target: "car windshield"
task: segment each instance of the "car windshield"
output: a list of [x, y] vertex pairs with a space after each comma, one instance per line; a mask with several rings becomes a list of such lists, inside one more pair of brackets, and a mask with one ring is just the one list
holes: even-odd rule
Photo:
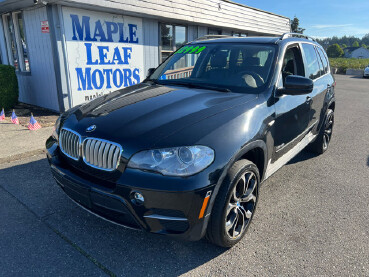
[[272, 65], [275, 57], [276, 45], [235, 43], [199, 43], [186, 45], [180, 48], [155, 70], [148, 80], [157, 83], [165, 85], [177, 85], [246, 93], [257, 93], [263, 90], [268, 84], [271, 77]]

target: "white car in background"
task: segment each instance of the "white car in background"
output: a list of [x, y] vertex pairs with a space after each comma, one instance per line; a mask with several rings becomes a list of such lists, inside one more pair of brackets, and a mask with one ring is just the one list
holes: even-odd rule
[[369, 64], [364, 70], [363, 76], [364, 78], [368, 78], [369, 76]]

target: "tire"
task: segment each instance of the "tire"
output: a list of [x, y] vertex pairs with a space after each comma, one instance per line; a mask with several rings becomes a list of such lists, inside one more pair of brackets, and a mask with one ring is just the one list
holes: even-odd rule
[[244, 159], [235, 162], [229, 170], [225, 179], [220, 189], [213, 207], [210, 220], [208, 225], [206, 237], [212, 243], [222, 247], [229, 248], [233, 246], [241, 240], [245, 234], [250, 224], [255, 212], [259, 191], [260, 177], [258, 169], [254, 163]]
[[327, 151], [332, 135], [334, 123], [334, 112], [332, 109], [328, 109], [327, 112], [325, 119], [324, 124], [321, 128], [321, 129], [317, 137], [314, 142], [313, 142], [308, 146], [308, 150], [314, 153], [321, 154], [322, 154]]

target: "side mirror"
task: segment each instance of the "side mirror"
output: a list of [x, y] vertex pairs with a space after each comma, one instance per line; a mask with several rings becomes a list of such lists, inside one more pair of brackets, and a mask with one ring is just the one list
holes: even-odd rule
[[147, 77], [148, 77], [154, 72], [156, 68], [149, 68], [147, 73]]
[[305, 77], [294, 75], [290, 75], [286, 77], [285, 84], [283, 89], [278, 90], [278, 94], [281, 95], [302, 95], [311, 93], [313, 90], [314, 85], [313, 80], [310, 79]]

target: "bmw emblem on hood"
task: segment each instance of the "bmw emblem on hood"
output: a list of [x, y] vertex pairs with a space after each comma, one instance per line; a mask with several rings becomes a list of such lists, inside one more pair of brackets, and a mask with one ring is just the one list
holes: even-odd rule
[[92, 132], [96, 129], [96, 125], [93, 125], [89, 126], [86, 130], [86, 132]]

